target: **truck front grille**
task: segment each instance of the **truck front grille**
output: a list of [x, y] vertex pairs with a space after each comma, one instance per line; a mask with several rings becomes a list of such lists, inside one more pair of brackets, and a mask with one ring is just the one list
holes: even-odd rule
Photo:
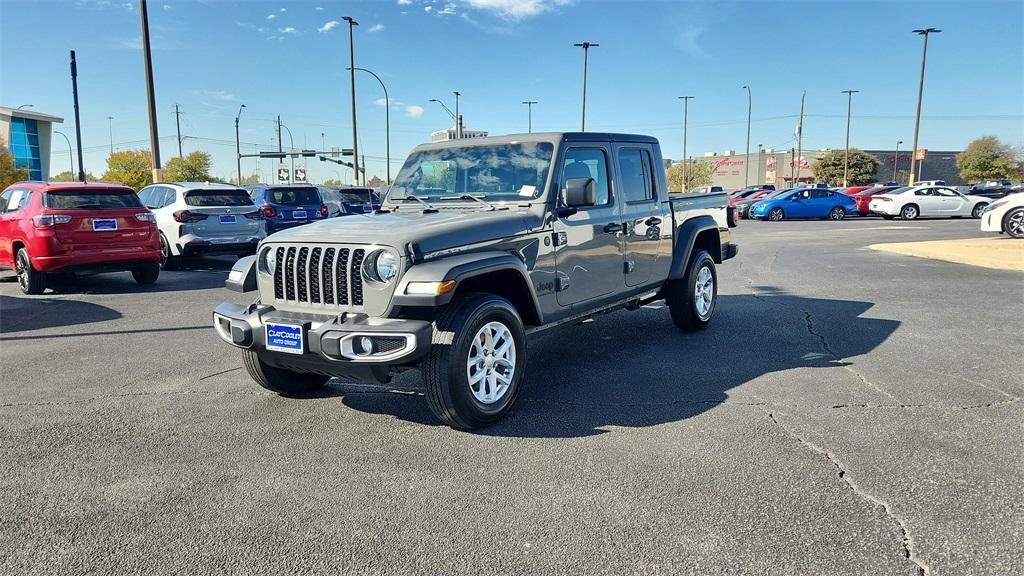
[[363, 283], [361, 271], [365, 250], [361, 248], [354, 249], [318, 246], [282, 246], [275, 249], [278, 264], [274, 274], [273, 285], [275, 300], [313, 306], [329, 306], [340, 308], [363, 306]]

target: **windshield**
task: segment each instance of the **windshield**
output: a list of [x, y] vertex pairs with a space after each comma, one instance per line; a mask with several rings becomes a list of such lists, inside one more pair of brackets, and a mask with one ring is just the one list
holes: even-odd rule
[[546, 142], [515, 143], [445, 148], [415, 152], [406, 161], [388, 195], [389, 200], [398, 201], [407, 196], [412, 195], [427, 199], [470, 194], [484, 197], [491, 201], [519, 201], [535, 199], [542, 194], [553, 154], [553, 144]]
[[239, 189], [237, 190], [194, 190], [190, 191], [185, 194], [185, 203], [190, 206], [252, 206], [253, 202], [249, 196], [244, 190]]
[[267, 190], [266, 195], [267, 201], [273, 204], [294, 205], [316, 205], [321, 204], [321, 198], [318, 190], [311, 187], [309, 188], [272, 188]]
[[71, 209], [111, 209], [109, 210], [143, 208], [137, 194], [130, 190], [90, 189], [72, 189], [68, 190], [52, 190], [47, 192], [45, 196], [45, 203], [47, 208], [62, 210]]

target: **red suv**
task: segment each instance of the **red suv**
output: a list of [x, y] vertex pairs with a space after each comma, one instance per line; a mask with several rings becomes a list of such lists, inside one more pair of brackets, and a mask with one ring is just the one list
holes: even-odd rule
[[144, 207], [133, 189], [115, 184], [66, 182], [52, 183], [34, 181], [14, 183], [0, 194], [0, 268], [15, 268], [22, 291], [28, 294], [40, 294], [46, 288], [47, 274], [65, 272], [101, 272], [130, 271], [139, 284], [153, 284], [159, 276], [160, 242], [154, 216]]

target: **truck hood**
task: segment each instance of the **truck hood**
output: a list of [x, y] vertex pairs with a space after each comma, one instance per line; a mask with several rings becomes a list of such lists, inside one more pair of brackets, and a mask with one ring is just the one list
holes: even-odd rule
[[404, 254], [406, 245], [415, 241], [421, 254], [521, 235], [542, 225], [542, 218], [522, 208], [495, 211], [452, 209], [442, 209], [438, 212], [425, 214], [419, 209], [404, 207], [397, 212], [361, 214], [332, 218], [276, 233], [267, 238], [267, 242], [335, 243], [381, 245], [393, 247]]

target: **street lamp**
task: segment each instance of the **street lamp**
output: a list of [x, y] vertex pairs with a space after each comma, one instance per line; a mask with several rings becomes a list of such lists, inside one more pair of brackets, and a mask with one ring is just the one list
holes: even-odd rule
[[240, 163], [240, 146], [239, 125], [241, 112], [246, 106], [245, 104], [241, 104], [240, 106], [234, 122], [236, 135], [236, 153], [237, 175], [237, 183], [240, 187], [242, 183], [242, 179]]
[[112, 122], [113, 116], [107, 116], [108, 122], [109, 139], [110, 145], [110, 154], [113, 155], [113, 150], [112, 127]]
[[289, 183], [293, 183], [294, 171], [294, 159], [295, 161], [294, 153], [295, 149], [294, 146], [294, 142], [292, 134], [287, 126], [282, 124], [278, 124], [289, 134], [290, 148], [290, 152], [289, 154], [291, 171], [289, 175]]
[[581, 132], [585, 132], [586, 110], [587, 79], [588, 73], [588, 56], [590, 48], [600, 46], [596, 43], [586, 42], [576, 43], [573, 46], [583, 48], [584, 54], [583, 80], [582, 99], [582, 109]]
[[752, 96], [750, 86], [742, 86], [747, 91], [748, 97], [748, 111], [747, 134], [746, 143], [745, 164], [745, 189], [749, 184], [749, 160], [750, 139], [751, 123], [752, 101]]
[[900, 140], [896, 142], [896, 147], [894, 155], [894, 161], [893, 176], [892, 181], [896, 183], [897, 173], [897, 168], [899, 160], [899, 147], [904, 141]]
[[356, 117], [356, 98], [355, 77], [354, 54], [354, 40], [353, 35], [354, 27], [359, 24], [351, 17], [345, 15], [342, 19], [346, 21], [349, 25], [350, 63], [349, 69], [350, 73], [351, 93], [351, 105], [353, 140], [353, 156], [354, 178], [354, 184], [358, 186], [359, 180], [359, 170], [358, 139]]
[[532, 105], [537, 104], [537, 101], [523, 101], [520, 103], [527, 105], [528, 109], [528, 133], [532, 133]]
[[848, 95], [848, 107], [846, 133], [844, 161], [844, 172], [843, 185], [844, 187], [849, 186], [848, 181], [849, 142], [852, 101], [852, 94], [860, 92], [857, 90], [845, 90], [841, 92]]
[[460, 112], [460, 99], [461, 93], [455, 90], [453, 93], [455, 97], [455, 109], [456, 131], [456, 139], [462, 139], [462, 118]]
[[683, 100], [684, 104], [684, 116], [683, 139], [683, 174], [682, 193], [686, 193], [688, 182], [687, 177], [688, 173], [687, 146], [688, 113], [688, 101], [696, 97], [692, 96], [680, 96], [677, 98]]
[[458, 124], [459, 122], [456, 113], [452, 112], [441, 100], [437, 99], [430, 99], [429, 102], [438, 103], [449, 115], [453, 120], [455, 124], [456, 128], [456, 138], [460, 137], [459, 136], [458, 131]]
[[389, 115], [390, 104], [387, 89], [380, 77], [370, 70], [363, 68], [356, 68], [356, 70], [362, 71], [370, 74], [377, 79], [381, 86], [384, 93], [385, 101], [385, 110], [386, 114], [385, 118], [386, 130], [386, 173], [387, 183], [391, 184], [390, 171], [390, 138]]
[[72, 147], [69, 139], [65, 133], [58, 131], [53, 132], [64, 137], [67, 142], [69, 150], [69, 158], [70, 170], [71, 178], [74, 178], [74, 161]]
[[22, 104], [24, 105], [20, 105], [15, 109], [20, 109], [18, 110], [25, 108], [34, 107], [34, 105], [30, 104]]
[[942, 31], [934, 28], [914, 29], [913, 33], [923, 36], [924, 38], [920, 77], [914, 133], [913, 146], [913, 154], [911, 162], [911, 168], [909, 176], [908, 185], [913, 185], [915, 178], [914, 161], [918, 154], [919, 134], [925, 70], [928, 42], [928, 38], [931, 33], [939, 33]]

